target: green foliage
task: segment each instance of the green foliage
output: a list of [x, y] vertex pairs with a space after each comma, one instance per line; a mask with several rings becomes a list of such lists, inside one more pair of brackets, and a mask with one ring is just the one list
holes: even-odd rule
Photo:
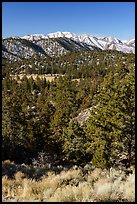
[[[4, 75], [8, 73], [17, 74], [25, 73], [28, 74], [65, 74], [69, 75], [72, 79], [79, 78], [88, 78], [88, 77], [92, 78], [92, 80], [96, 79], [96, 80], [100, 79], [105, 76], [105, 75], [109, 70], [112, 67], [117, 67], [117, 66], [119, 62], [123, 63], [123, 60], [125, 65], [132, 64], [134, 64], [135, 59], [134, 58], [134, 54], [128, 54], [116, 51], [82, 51], [76, 52], [74, 51], [68, 52], [59, 57], [56, 55], [52, 57], [52, 58], [48, 56], [41, 50], [42, 56], [38, 56], [36, 55], [29, 58], [22, 59], [17, 61], [7, 62], [5, 59], [4, 65], [2, 70]], [[36, 50], [33, 45], [31, 49]], [[36, 46], [38, 51], [39, 51], [38, 46], [37, 44]], [[27, 43], [29, 43], [28, 40]]]
[[85, 156], [85, 148], [84, 146], [86, 142], [86, 137], [82, 127], [81, 128], [76, 120], [71, 120], [73, 121], [70, 121], [69, 125], [66, 130], [65, 130], [63, 135], [64, 139], [63, 152], [64, 152], [66, 156], [66, 160], [70, 162], [70, 163], [72, 162], [77, 164], [83, 162], [84, 162]]
[[127, 157], [129, 164], [135, 159], [131, 156], [134, 151], [135, 129], [135, 104], [134, 69], [131, 65], [127, 69], [124, 67], [120, 67], [120, 65], [117, 69], [113, 70], [106, 76], [97, 93], [94, 98], [96, 102], [96, 106], [93, 106], [91, 113], [91, 116], [87, 125], [86, 132], [92, 140], [88, 143], [89, 147], [88, 151], [90, 151], [93, 155], [93, 163], [100, 165], [100, 160], [106, 159], [105, 166], [111, 166], [119, 159], [119, 155], [127, 153]]
[[108, 162], [106, 158], [105, 159], [105, 155], [106, 157], [104, 149], [105, 148], [104, 145], [100, 145], [95, 152], [93, 157], [92, 162], [95, 166], [99, 166], [97, 167], [103, 168], [107, 166], [107, 162]]
[[[124, 54], [120, 52], [110, 51], [84, 51], [80, 52], [72, 52], [60, 57], [53, 57], [52, 59], [47, 56], [37, 57], [14, 62], [4, 62], [2, 89], [2, 128], [3, 142], [2, 147], [3, 159], [8, 159], [15, 160], [19, 162], [29, 161], [40, 152], [52, 155], [56, 154], [61, 162], [66, 162], [78, 164], [85, 163], [91, 159], [94, 165], [102, 168], [114, 165], [118, 162], [121, 155], [126, 154], [128, 161], [128, 165], [134, 163], [135, 153], [135, 91], [134, 82], [135, 78], [134, 73], [134, 54]], [[27, 74], [36, 73], [44, 74], [45, 73], [52, 73], [65, 74], [65, 76], [56, 77], [55, 81], [49, 82], [42, 79], [38, 76], [35, 81], [32, 77], [28, 79], [26, 75], [21, 79], [12, 79], [11, 74], [25, 73]], [[81, 111], [91, 108], [91, 116], [85, 127], [81, 127], [75, 119]], [[79, 76], [80, 80], [73, 80]]]

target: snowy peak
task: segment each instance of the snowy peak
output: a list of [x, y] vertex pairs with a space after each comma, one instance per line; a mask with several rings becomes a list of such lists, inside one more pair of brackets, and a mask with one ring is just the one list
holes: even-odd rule
[[63, 32], [57, 31], [59, 32], [50, 33], [46, 35], [40, 34], [27, 35], [20, 38], [34, 41], [35, 39], [35, 41], [44, 39], [57, 38], [67, 38], [77, 42], [78, 43], [82, 43], [87, 44], [85, 45], [93, 48], [94, 47], [102, 50], [106, 50], [106, 49], [122, 51], [123, 52], [128, 53], [130, 52], [135, 53], [135, 39], [128, 40], [122, 41], [121, 40], [114, 37], [108, 36], [110, 37], [99, 37], [93, 36], [86, 34], [77, 35], [71, 32]]
[[51, 33], [47, 35], [49, 38], [56, 38], [61, 37], [72, 38], [76, 35], [70, 32], [54, 32], [56, 33]]
[[33, 41], [36, 40], [47, 39], [48, 37], [48, 36], [41, 34], [34, 34], [30, 35], [26, 35], [20, 38]]
[[106, 37], [100, 38], [98, 39], [101, 40], [105, 42], [112, 43], [116, 43], [114, 44], [121, 43], [122, 43], [122, 41], [114, 37], [108, 36], [110, 37]]
[[77, 51], [102, 50], [115, 50], [120, 51], [126, 53], [135, 53], [135, 39], [127, 40], [122, 41], [114, 37], [99, 37], [93, 36], [86, 34], [77, 35], [73, 33], [69, 32], [59, 32], [58, 30], [58, 32], [46, 34], [46, 35], [42, 34], [38, 34], [26, 35], [22, 37], [14, 37], [2, 39], [2, 54], [4, 58], [9, 58], [7, 59], [14, 60], [24, 58], [29, 58], [33, 56], [39, 55], [40, 56], [51, 56], [49, 57], [57, 56], [61, 56], [69, 52]]
[[130, 46], [135, 47], [135, 39], [132, 39], [130, 40], [121, 41], [123, 42], [123, 44]]
[[63, 37], [72, 38], [76, 35], [70, 32], [58, 32], [60, 31], [54, 33], [50, 33], [46, 35], [42, 34], [38, 34], [26, 35], [20, 38], [30, 40], [34, 41], [32, 40], [38, 40], [52, 38], [58, 38]]

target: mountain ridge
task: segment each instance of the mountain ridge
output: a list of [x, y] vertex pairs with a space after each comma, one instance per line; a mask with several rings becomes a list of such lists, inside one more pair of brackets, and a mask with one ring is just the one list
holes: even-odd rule
[[54, 56], [60, 56], [67, 53], [67, 52], [87, 50], [115, 50], [120, 51], [124, 53], [135, 53], [135, 39], [126, 40], [122, 41], [121, 40], [114, 37], [98, 37], [86, 34], [77, 35], [73, 33], [69, 32], [59, 32], [58, 30], [58, 32], [46, 34], [47, 35], [39, 34], [35, 34], [27, 35], [20, 37], [13, 37], [2, 39], [2, 49], [3, 57], [5, 57], [9, 59], [13, 59], [13, 55], [17, 55], [15, 56], [19, 58], [22, 57], [27, 58], [37, 54], [37, 55], [41, 56], [43, 55], [47, 55], [51, 57]]
[[84, 37], [85, 38], [95, 38], [101, 40], [105, 40], [114, 41], [118, 43], [118, 42], [123, 43], [129, 43], [131, 41], [135, 41], [135, 39], [133, 38], [129, 40], [121, 40], [115, 37], [109, 36], [105, 37], [107, 36], [103, 37], [99, 37], [88, 34], [75, 34], [71, 32], [63, 32], [57, 31], [57, 32], [46, 34], [36, 34], [26, 35], [19, 38], [22, 38], [26, 39], [26, 38], [30, 40], [31, 37], [35, 37], [34, 38], [36, 37], [36, 40], [43, 38], [43, 39], [46, 38], [44, 39], [50, 38], [54, 38], [63, 37], [72, 38], [76, 40], [82, 41]]

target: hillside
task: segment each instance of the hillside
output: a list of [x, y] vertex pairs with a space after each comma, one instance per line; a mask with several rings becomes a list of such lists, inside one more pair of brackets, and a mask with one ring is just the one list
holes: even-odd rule
[[47, 35], [37, 34], [24, 36], [22, 37], [16, 37], [6, 38], [2, 40], [2, 55], [6, 58], [14, 61], [38, 56], [40, 57], [44, 56], [55, 57], [53, 56], [58, 56], [58, 57], [71, 52], [73, 51], [104, 50], [115, 50], [120, 51], [126, 53], [135, 53], [135, 41], [134, 39], [125, 41], [122, 41], [118, 39], [111, 37], [98, 37], [92, 36], [85, 34], [81, 35], [77, 35], [72, 33], [66, 32], [57, 32], [55, 33], [51, 33]]
[[[52, 165], [64, 165], [62, 166], [73, 165], [83, 166], [91, 162], [95, 167], [104, 169], [105, 168], [117, 167], [126, 169], [135, 164], [135, 69], [134, 40], [126, 41], [123, 42], [118, 39], [110, 37], [98, 38], [91, 36], [84, 35], [78, 36], [68, 32], [62, 33], [58, 32], [47, 35], [33, 35], [3, 39], [2, 83], [2, 132], [3, 136], [2, 157], [3, 160], [8, 159], [17, 163], [26, 163], [31, 165], [33, 160], [37, 161], [38, 155], [44, 152], [46, 161]], [[128, 49], [120, 51], [117, 48], [126, 46], [133, 51], [128, 53]]]
[[104, 51], [94, 50], [92, 51], [76, 51], [78, 52], [73, 51], [69, 53], [63, 55], [59, 57], [55, 56], [55, 57], [44, 56], [38, 57], [40, 56], [33, 56], [27, 59], [24, 59], [15, 61], [11, 61], [11, 62], [5, 59], [3, 59], [3, 65], [5, 64], [7, 66], [3, 66], [3, 74], [8, 72], [13, 75], [20, 74], [29, 74], [27, 75], [34, 74], [60, 74], [62, 75], [67, 74], [71, 76], [73, 78], [79, 78], [92, 77], [98, 73], [103, 74], [105, 74], [106, 71], [112, 67], [117, 67], [119, 62], [125, 66], [131, 63], [134, 65], [134, 54], [130, 53], [124, 53], [116, 51]]

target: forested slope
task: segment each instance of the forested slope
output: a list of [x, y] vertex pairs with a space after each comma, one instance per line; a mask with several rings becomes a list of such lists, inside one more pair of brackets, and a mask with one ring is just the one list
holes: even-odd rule
[[[2, 154], [3, 160], [8, 159], [13, 160], [20, 163], [25, 162], [30, 163], [32, 159], [37, 157], [40, 152], [44, 152], [51, 157], [51, 161], [63, 164], [75, 164], [82, 165], [88, 162], [92, 162], [95, 166], [103, 168], [118, 165], [121, 157], [126, 156], [125, 165], [129, 166], [135, 162], [135, 89], [134, 85], [135, 81], [135, 64], [134, 54], [126, 54], [115, 51], [84, 51], [80, 52], [74, 52], [64, 55], [60, 58], [56, 57], [51, 60], [46, 55], [46, 58], [32, 58], [14, 62], [7, 62], [6, 58], [3, 60], [2, 101], [2, 132], [3, 136], [2, 149]], [[38, 76], [36, 80], [32, 78], [28, 79], [27, 74], [36, 74], [58, 74], [54, 81], [50, 82], [45, 79], [40, 79]], [[77, 116], [88, 108], [91, 112], [85, 123], [80, 124]], [[22, 79], [14, 80], [11, 76], [20, 74], [21, 72], [26, 74]], [[76, 78], [80, 80], [71, 80]]]

